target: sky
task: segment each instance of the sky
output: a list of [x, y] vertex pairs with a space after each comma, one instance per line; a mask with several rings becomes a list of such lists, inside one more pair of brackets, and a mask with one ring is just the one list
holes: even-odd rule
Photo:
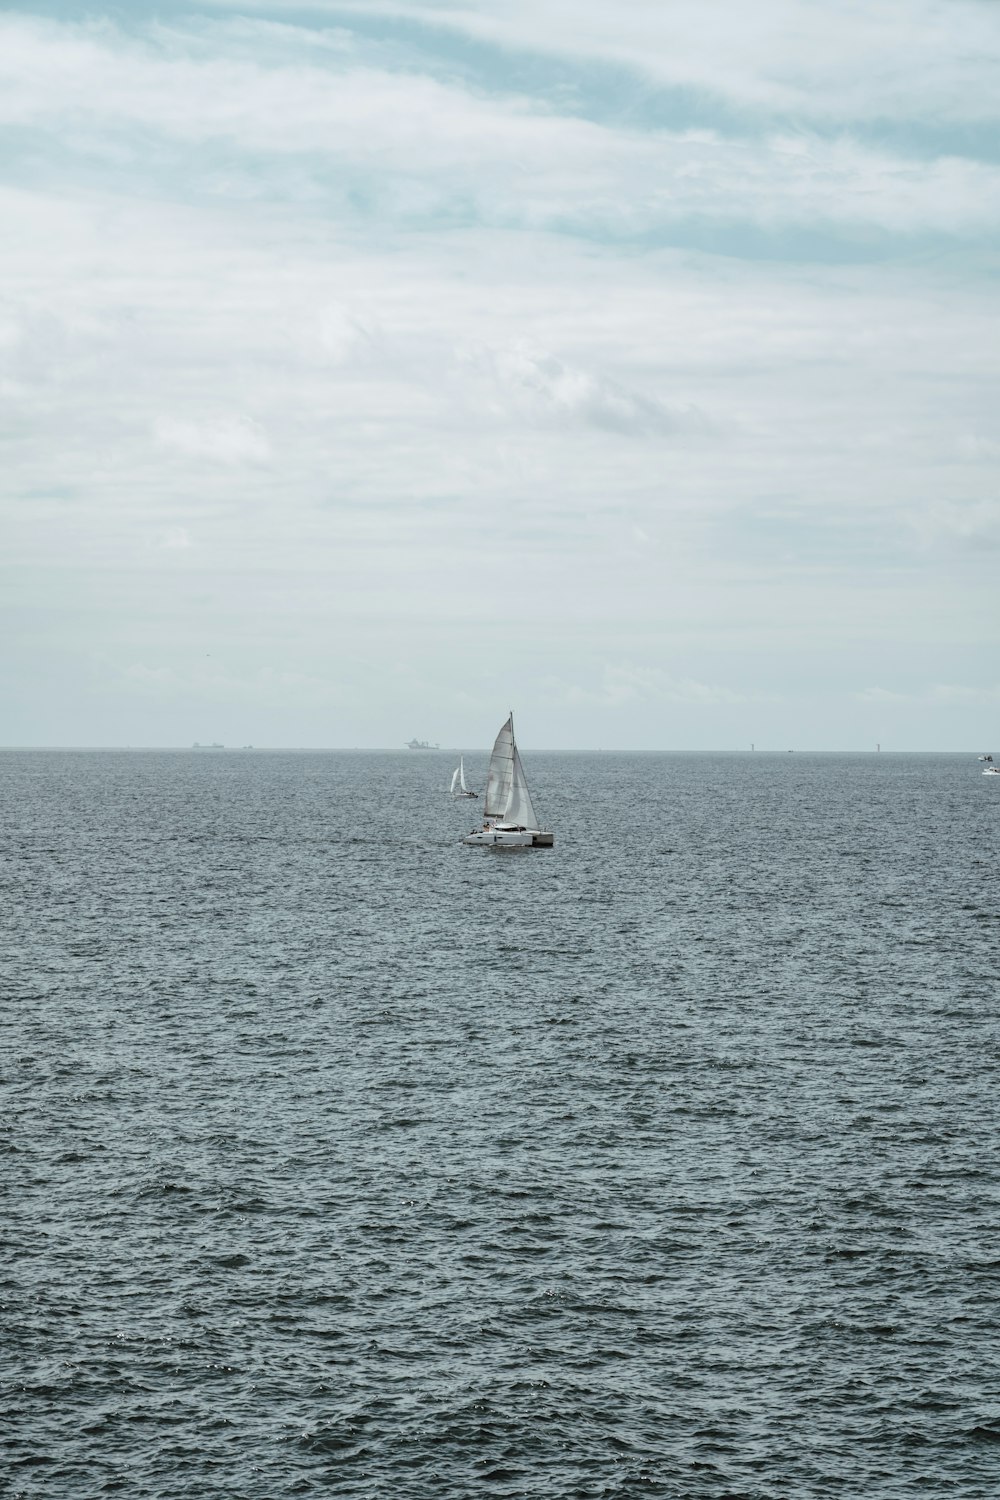
[[665, 0], [310, 0], [131, 0], [127, 3], [3, 5], [0, 31], [0, 744], [394, 747], [415, 736], [462, 748], [487, 746], [512, 706], [522, 749], [986, 749], [1000, 745], [1000, 452], [998, 286], [1000, 207], [1000, 5], [991, 0]]

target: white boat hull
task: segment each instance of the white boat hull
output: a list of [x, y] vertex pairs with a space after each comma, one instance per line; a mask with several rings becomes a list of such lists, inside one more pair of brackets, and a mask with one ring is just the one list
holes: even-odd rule
[[551, 848], [554, 844], [554, 837], [552, 833], [539, 830], [533, 830], [520, 827], [491, 824], [473, 832], [466, 836], [463, 842], [468, 845], [513, 848], [523, 848], [532, 847]]

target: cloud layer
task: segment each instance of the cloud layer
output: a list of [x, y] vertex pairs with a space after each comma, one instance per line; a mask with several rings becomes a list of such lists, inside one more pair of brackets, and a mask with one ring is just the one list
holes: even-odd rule
[[414, 729], [457, 742], [490, 733], [496, 699], [523, 703], [540, 743], [702, 745], [748, 738], [821, 743], [979, 743], [998, 536], [993, 241], [1000, 217], [1000, 164], [985, 146], [998, 108], [988, 77], [1000, 45], [1000, 21], [988, 5], [805, 4], [596, 6], [474, 4], [301, 8], [274, 3], [160, 10], [158, 21], [55, 21], [25, 10], [0, 17], [0, 215], [0, 438], [4, 443], [7, 667], [12, 741], [397, 743]]

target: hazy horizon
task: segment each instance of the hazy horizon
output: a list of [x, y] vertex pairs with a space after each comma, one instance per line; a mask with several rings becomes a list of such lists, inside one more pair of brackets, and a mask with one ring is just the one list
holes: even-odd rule
[[524, 745], [693, 749], [771, 739], [776, 746], [989, 745], [1000, 715], [996, 645], [1000, 511], [996, 336], [1000, 215], [1000, 7], [975, 0], [829, 1], [578, 3], [571, 18], [559, 0], [379, 0], [362, 9], [332, 0], [170, 0], [94, 6], [31, 0], [0, 15], [2, 500], [0, 738], [21, 745], [163, 745], [180, 725], [225, 742], [390, 746], [411, 736], [489, 744], [512, 702]]
[[[529, 755], [788, 755], [937, 755], [981, 757], [985, 752], [980, 748], [946, 748], [918, 749], [896, 746], [847, 746], [837, 747], [772, 745], [700, 747], [571, 746], [533, 745], [524, 752]], [[196, 744], [104, 744], [0, 745], [0, 753], [130, 751], [156, 753], [193, 753], [203, 751], [321, 754], [330, 753], [396, 754], [409, 750], [407, 745], [289, 745], [204, 743]], [[418, 756], [476, 754], [488, 759], [492, 746], [456, 745], [440, 745], [412, 753]]]

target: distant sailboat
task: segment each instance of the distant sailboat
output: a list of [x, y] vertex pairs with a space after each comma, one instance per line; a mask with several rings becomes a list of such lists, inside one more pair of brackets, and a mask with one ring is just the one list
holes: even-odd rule
[[464, 775], [464, 757], [460, 757], [460, 764], [453, 774], [450, 790], [453, 796], [463, 798], [478, 799], [479, 794], [468, 788]]
[[485, 798], [483, 827], [467, 835], [464, 842], [471, 845], [485, 845], [507, 847], [553, 847], [554, 841], [553, 833], [541, 831], [532, 803], [514, 736], [512, 713], [498, 733], [490, 761]]

